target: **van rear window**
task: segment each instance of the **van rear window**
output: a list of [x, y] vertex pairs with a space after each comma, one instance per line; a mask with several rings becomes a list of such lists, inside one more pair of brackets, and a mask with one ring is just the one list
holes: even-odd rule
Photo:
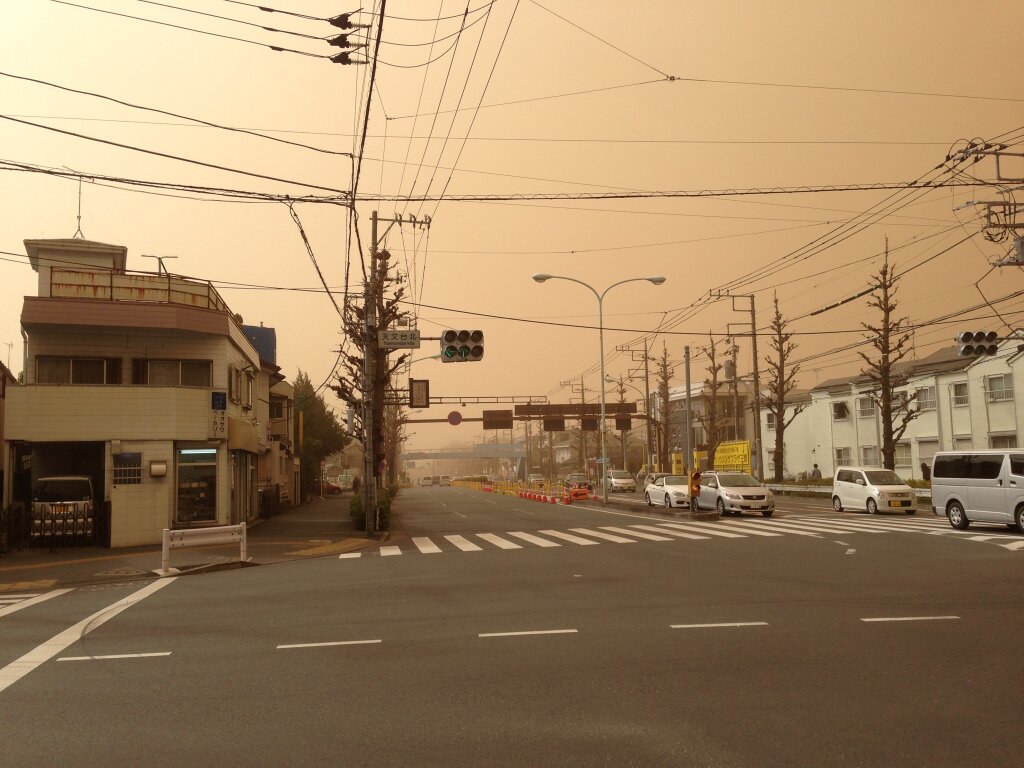
[[1011, 466], [1011, 473], [1018, 476], [1024, 476], [1024, 454], [1011, 454], [1010, 458]]

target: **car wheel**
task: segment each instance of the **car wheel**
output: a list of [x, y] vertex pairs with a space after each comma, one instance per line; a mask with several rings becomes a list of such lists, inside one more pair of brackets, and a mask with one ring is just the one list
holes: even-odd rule
[[773, 514], [773, 510], [769, 510], [767, 511], [763, 511], [761, 515], [765, 518], [771, 518]]
[[1020, 533], [1024, 534], [1024, 504], [1015, 510], [1014, 521], [1017, 529]]
[[868, 513], [874, 515], [878, 513], [878, 509], [877, 504], [874, 499], [868, 498], [866, 507]]
[[837, 512], [842, 512], [843, 508], [840, 500], [838, 496], [834, 496], [832, 500], [834, 510]]
[[649, 506], [653, 506], [649, 494], [645, 493], [645, 505], [649, 507]]
[[726, 511], [724, 502], [720, 497], [717, 501], [717, 506], [718, 512], [720, 516], [727, 516], [729, 513]]
[[668, 493], [666, 493], [663, 500], [665, 509], [666, 508], [671, 508], [671, 501], [669, 496]]
[[958, 501], [952, 501], [947, 508], [947, 516], [951, 526], [955, 529], [960, 530], [965, 530], [969, 527], [970, 523], [962, 506]]

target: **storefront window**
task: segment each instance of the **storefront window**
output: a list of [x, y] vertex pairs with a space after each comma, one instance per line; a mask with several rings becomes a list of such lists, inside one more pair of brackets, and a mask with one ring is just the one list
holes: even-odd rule
[[196, 523], [216, 522], [217, 448], [178, 449], [177, 456], [177, 483], [178, 487], [176, 517], [176, 524], [186, 526]]

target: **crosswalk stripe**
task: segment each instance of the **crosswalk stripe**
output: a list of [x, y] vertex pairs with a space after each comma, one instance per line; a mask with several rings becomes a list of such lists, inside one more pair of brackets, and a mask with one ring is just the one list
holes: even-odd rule
[[664, 523], [660, 525], [683, 530], [695, 530], [701, 532], [705, 532], [712, 535], [728, 538], [744, 538], [745, 534], [732, 533], [725, 530], [719, 524], [706, 524], [694, 522], [689, 522], [685, 524], [671, 523]]
[[630, 539], [614, 535], [613, 534], [601, 531], [596, 531], [584, 528], [573, 528], [572, 531], [578, 533], [618, 543], [636, 543], [635, 539]]
[[667, 534], [676, 537], [697, 540], [706, 540], [711, 538], [707, 536], [683, 532], [684, 531], [672, 530], [646, 525], [631, 525], [630, 528], [636, 528], [644, 530]]
[[1017, 551], [1015, 550], [1024, 549], [1024, 540], [1019, 540], [1013, 542], [999, 545], [1007, 549]]
[[820, 534], [830, 534], [855, 532], [853, 529], [825, 524], [800, 521], [790, 521], [793, 519], [779, 520], [777, 521], [773, 519], [771, 526], [777, 527], [795, 528], [800, 530], [814, 532]]
[[399, 546], [382, 546], [379, 551], [381, 556], [394, 556], [403, 554]]
[[599, 542], [584, 538], [560, 531], [552, 530], [540, 530], [539, 533], [549, 536], [559, 538], [580, 545], [597, 545]]
[[873, 525], [869, 523], [862, 523], [855, 521], [822, 521], [809, 524], [818, 527], [845, 533], [848, 532], [877, 533], [893, 531], [902, 531], [906, 529], [890, 527], [881, 524]]
[[462, 551], [482, 551], [482, 548], [460, 535], [448, 535], [444, 537], [459, 549]]
[[783, 534], [765, 530], [765, 526], [757, 523], [738, 521], [722, 522], [723, 526], [731, 528], [737, 528], [740, 532], [747, 533], [754, 535], [770, 537], [773, 536], [780, 536]]
[[897, 523], [892, 523], [881, 519], [867, 518], [862, 519], [855, 519], [840, 521], [821, 521], [825, 524], [832, 524], [841, 525], [845, 527], [860, 528], [875, 530], [896, 531], [907, 531], [920, 530], [919, 528], [911, 527]]
[[513, 536], [541, 547], [559, 547], [562, 545], [528, 533], [522, 532], [508, 532], [508, 535]]
[[821, 538], [823, 532], [820, 530], [806, 530], [797, 524], [790, 524], [788, 520], [772, 519], [772, 520], [763, 522], [762, 525], [768, 528], [780, 531], [785, 534], [790, 534], [804, 536], [809, 536], [817, 538]]
[[488, 533], [478, 533], [476, 536], [495, 545], [501, 549], [522, 549], [521, 545], [514, 543], [494, 534]]
[[343, 553], [339, 555], [339, 559], [353, 559], [360, 558], [362, 554], [361, 552], [354, 552], [350, 553]]
[[421, 553], [427, 554], [432, 553], [440, 553], [442, 550], [427, 537], [413, 537], [412, 540], [413, 543]]
[[614, 533], [627, 535], [653, 541], [672, 541], [670, 537], [662, 535], [647, 533], [625, 528], [610, 526], [601, 526], [601, 529]]

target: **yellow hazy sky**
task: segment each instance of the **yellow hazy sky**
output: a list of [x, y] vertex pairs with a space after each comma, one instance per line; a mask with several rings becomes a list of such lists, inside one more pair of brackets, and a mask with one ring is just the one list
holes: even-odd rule
[[[946, 172], [946, 155], [974, 137], [1024, 147], [1024, 17], [1017, 2], [997, 0], [977, 10], [951, 0], [718, 2], [566, 0], [388, 0], [355, 205], [362, 244], [368, 245], [370, 212], [432, 217], [429, 235], [408, 225], [390, 230], [385, 244], [411, 279], [406, 286], [424, 336], [449, 327], [484, 329], [487, 355], [480, 364], [445, 365], [429, 358], [413, 364], [413, 376], [430, 379], [433, 396], [542, 395], [565, 402], [571, 393], [558, 382], [583, 376], [591, 389], [599, 386], [596, 300], [588, 290], [564, 281], [532, 282], [536, 271], [571, 276], [601, 289], [624, 278], [661, 274], [666, 283], [617, 286], [604, 301], [608, 374], [626, 374], [633, 365], [614, 347], [645, 337], [679, 361], [686, 343], [694, 350], [693, 379], [703, 379], [699, 347], [749, 319], [727, 300], [709, 301], [709, 290], [754, 293], [760, 327], [768, 322], [774, 292], [797, 337], [802, 386], [856, 371], [860, 324], [874, 317], [862, 299], [815, 317], [808, 313], [859, 292], [878, 268], [887, 238], [896, 270], [912, 269], [900, 286], [901, 310], [913, 321], [918, 356], [950, 344], [957, 329], [1021, 326], [1024, 274], [1019, 268], [991, 268], [1010, 246], [983, 238], [979, 202], [1005, 199], [995, 186], [626, 199], [458, 200], [458, 196], [764, 190], [906, 182], [921, 178], [994, 181], [992, 159]], [[298, 197], [352, 190], [354, 161], [339, 152], [358, 154], [371, 67], [330, 63], [326, 18], [350, 9], [324, 0], [269, 0], [273, 15], [236, 0], [81, 0], [1, 0], [0, 22], [0, 358], [21, 370], [20, 301], [37, 290], [22, 240], [76, 235], [79, 182], [11, 165]], [[170, 271], [213, 281], [236, 313], [277, 329], [279, 363], [290, 378], [301, 368], [318, 384], [330, 375], [341, 338], [336, 311], [324, 292], [271, 289], [318, 288], [320, 280], [283, 202], [225, 200], [111, 182], [86, 181], [81, 191], [81, 233], [88, 239], [128, 246], [130, 269], [156, 268], [143, 254], [174, 256]], [[298, 202], [297, 211], [328, 285], [361, 289], [361, 262], [342, 206]], [[415, 426], [412, 447], [436, 447], [481, 434], [469, 424]], [[186, 121], [185, 116], [331, 150], [326, 153]], [[372, 198], [443, 194], [449, 199], [408, 202]], [[749, 340], [741, 340], [740, 374], [750, 371]], [[436, 354], [437, 342], [425, 342], [416, 359]], [[373, 2], [352, 19], [370, 24]], [[466, 311], [554, 324], [476, 317]], [[441, 418], [452, 408], [434, 405], [428, 415]], [[180, 115], [137, 109], [98, 96]], [[1024, 177], [1020, 161], [1003, 168]]]

